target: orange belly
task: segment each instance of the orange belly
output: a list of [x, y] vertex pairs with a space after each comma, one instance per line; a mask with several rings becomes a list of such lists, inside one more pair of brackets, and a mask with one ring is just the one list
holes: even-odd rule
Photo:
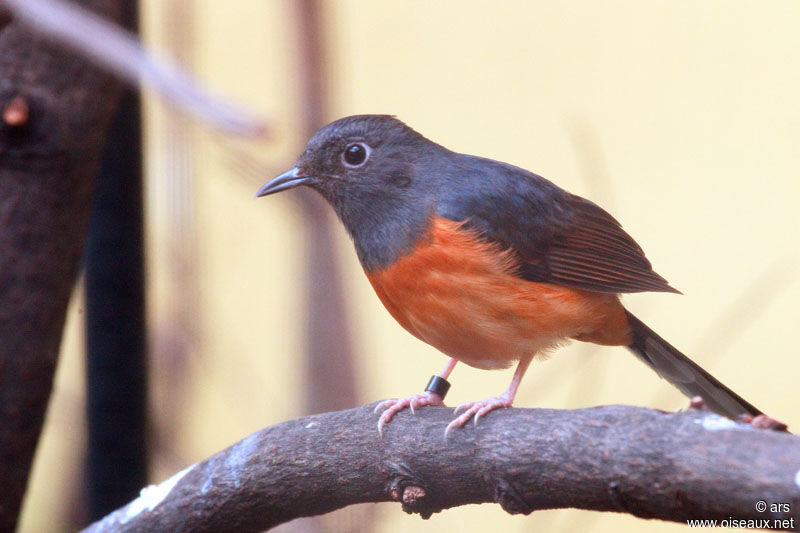
[[592, 292], [549, 284], [526, 281], [514, 275], [516, 263], [512, 253], [482, 240], [473, 232], [462, 228], [462, 224], [437, 217], [425, 239], [410, 253], [387, 268], [366, 273], [384, 306], [407, 331], [446, 354], [474, 367], [489, 369], [507, 367], [517, 360], [535, 355], [548, 347], [570, 338], [610, 345], [627, 345], [631, 342], [628, 322], [617, 295]]

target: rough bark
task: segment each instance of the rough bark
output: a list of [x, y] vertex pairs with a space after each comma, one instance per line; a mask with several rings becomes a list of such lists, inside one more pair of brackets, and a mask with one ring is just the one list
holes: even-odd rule
[[769, 520], [772, 528], [781, 520], [797, 529], [800, 518], [800, 438], [791, 434], [758, 429], [695, 408], [677, 414], [626, 406], [607, 406], [576, 410], [511, 409], [491, 413], [474, 428], [471, 424], [444, 437], [444, 428], [453, 416], [449, 408], [425, 408], [414, 416], [406, 411], [396, 416], [379, 437], [372, 405], [302, 418], [264, 429], [158, 485], [144, 490], [141, 497], [89, 527], [86, 532], [127, 531], [260, 531], [301, 516], [316, 515], [359, 502], [400, 501], [404, 510], [424, 517], [457, 505], [497, 502], [508, 512], [527, 514], [540, 509], [572, 507], [600, 511], [625, 512], [639, 517], [678, 521], [697, 519]]
[[[104, 133], [120, 93], [120, 84], [73, 54], [31, 32], [15, 19], [0, 29], [0, 484], [0, 531], [13, 531], [50, 393], [66, 310], [81, 256], [93, 182], [104, 141]], [[118, 17], [120, 0], [82, 2], [109, 16]]]

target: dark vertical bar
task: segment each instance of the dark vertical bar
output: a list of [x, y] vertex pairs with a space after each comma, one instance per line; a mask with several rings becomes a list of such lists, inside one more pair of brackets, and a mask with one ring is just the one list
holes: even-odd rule
[[[101, 171], [96, 186], [87, 240], [85, 264], [86, 308], [88, 449], [87, 465], [88, 509], [91, 521], [98, 519], [137, 496], [147, 480], [146, 417], [147, 412], [144, 302], [141, 108], [138, 93], [129, 89], [123, 99], [109, 133]], [[137, 30], [137, 2], [131, 0], [126, 7], [126, 23], [131, 30]]]

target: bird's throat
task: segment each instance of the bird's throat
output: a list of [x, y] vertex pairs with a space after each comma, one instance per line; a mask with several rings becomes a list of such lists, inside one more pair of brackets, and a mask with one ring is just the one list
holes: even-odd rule
[[385, 195], [363, 195], [358, 197], [351, 197], [343, 201], [332, 200], [331, 203], [353, 240], [359, 260], [367, 272], [384, 268], [403, 256], [412, 252], [417, 242], [424, 238], [430, 227], [430, 219], [433, 209], [420, 209], [419, 205]]

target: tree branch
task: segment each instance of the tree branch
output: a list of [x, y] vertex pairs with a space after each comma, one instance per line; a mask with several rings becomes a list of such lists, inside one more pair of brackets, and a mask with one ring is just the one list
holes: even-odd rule
[[[79, 57], [40, 38], [14, 19], [0, 30], [0, 420], [0, 531], [13, 531], [48, 401], [66, 310], [81, 255], [92, 189], [107, 125], [120, 95], [120, 83]], [[118, 15], [121, 2], [109, 0], [84, 0], [82, 4], [109, 16]]]
[[[800, 521], [800, 438], [791, 434], [757, 429], [699, 410], [671, 413], [627, 406], [607, 406], [575, 410], [513, 409], [493, 412], [476, 427], [469, 425], [444, 439], [444, 428], [452, 417], [451, 409], [426, 407], [415, 416], [405, 411], [392, 420], [381, 439], [376, 429], [377, 416], [370, 406], [306, 417], [266, 428], [158, 485], [143, 489], [141, 497], [87, 528], [85, 532], [128, 531], [260, 531], [298, 517], [316, 515], [359, 502], [401, 501], [404, 511], [428, 517], [437, 511], [465, 504], [498, 502], [507, 512], [527, 514], [540, 509], [575, 507], [589, 510], [623, 512], [640, 517], [677, 521], [696, 519], [790, 520], [796, 529]], [[767, 512], [759, 512], [759, 501], [767, 502]]]

